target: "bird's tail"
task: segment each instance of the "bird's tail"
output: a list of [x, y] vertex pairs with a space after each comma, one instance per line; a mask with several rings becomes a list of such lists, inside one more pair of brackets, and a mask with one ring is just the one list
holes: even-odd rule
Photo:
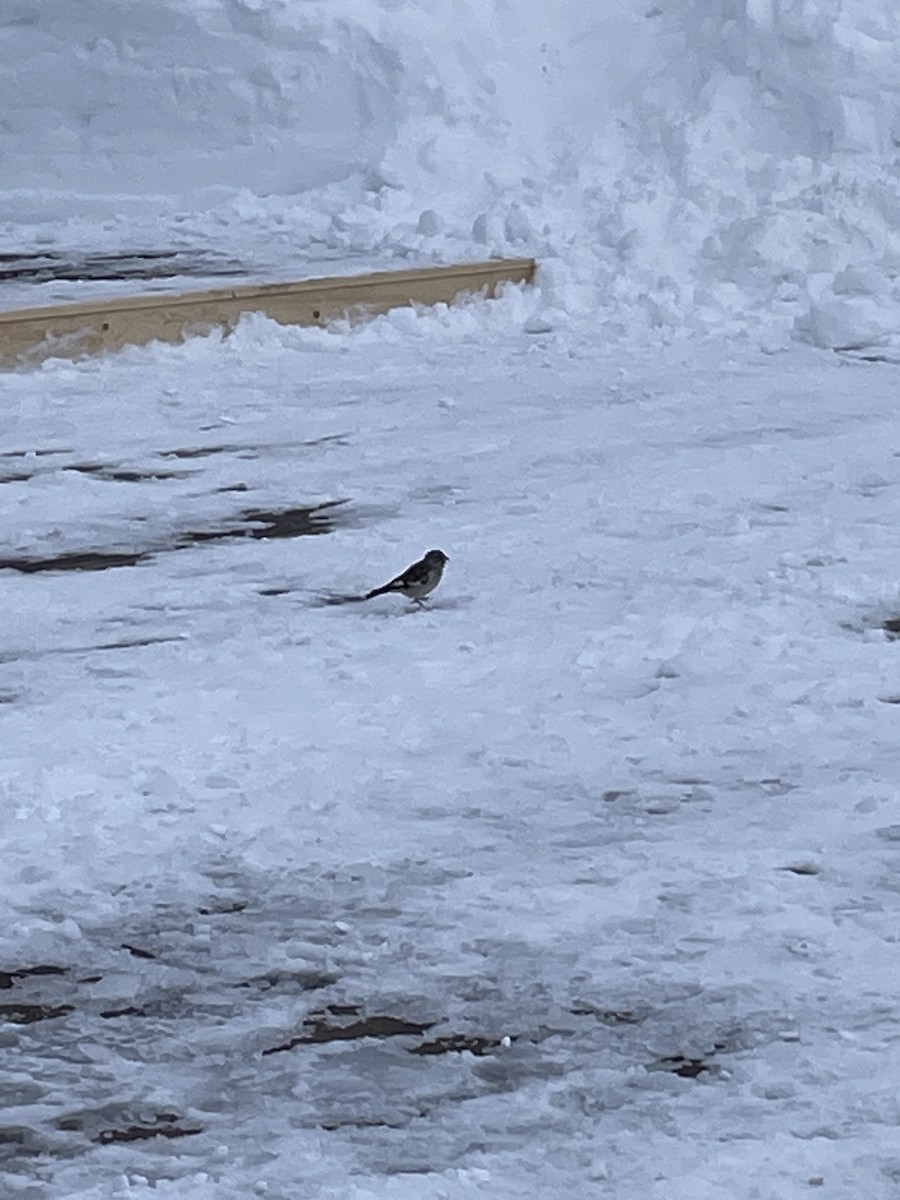
[[389, 584], [373, 590], [365, 594], [364, 599], [368, 600], [383, 594], [386, 594], [393, 590], [392, 585]]

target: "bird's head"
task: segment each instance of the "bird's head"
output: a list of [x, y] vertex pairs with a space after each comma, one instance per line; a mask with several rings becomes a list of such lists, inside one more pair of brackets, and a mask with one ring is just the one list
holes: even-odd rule
[[437, 565], [442, 566], [449, 560], [447, 555], [441, 550], [437, 549], [433, 549], [428, 551], [423, 560], [430, 565]]

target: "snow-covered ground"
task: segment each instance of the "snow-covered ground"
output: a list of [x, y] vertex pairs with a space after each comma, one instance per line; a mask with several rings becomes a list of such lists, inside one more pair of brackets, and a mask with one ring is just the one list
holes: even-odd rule
[[[840, 1199], [895, 1196], [899, 1169], [896, 980], [900, 652], [880, 626], [898, 612], [896, 538], [900, 507], [896, 366], [835, 362], [810, 349], [773, 357], [709, 344], [643, 351], [605, 348], [590, 336], [522, 333], [522, 296], [445, 317], [384, 319], [353, 336], [286, 330], [256, 319], [233, 335], [7, 378], [6, 474], [3, 560], [25, 566], [78, 551], [148, 552], [139, 565], [92, 572], [2, 570], [4, 969], [61, 966], [66, 974], [17, 978], [2, 1001], [72, 1007], [50, 1019], [6, 1026], [6, 1194], [31, 1197], [144, 1195], [187, 1197], [427, 1197], [502, 1196], [795, 1197], [816, 1184]], [[433, 543], [452, 558], [428, 612], [387, 596], [364, 605], [324, 602], [380, 583]], [[315, 537], [195, 539], [242, 526], [246, 513], [337, 502], [331, 531]], [[352, 1025], [375, 1016], [430, 1027], [418, 1033], [277, 1048], [323, 1024]], [[98, 1145], [163, 1115], [195, 1135]], [[459, 1036], [490, 1039], [480, 1053], [415, 1054], [422, 1044]]]
[[[450, 4], [449, 0], [166, 0], [158, 4], [9, 0], [2, 14], [2, 253], [125, 253], [152, 249], [223, 255], [261, 271], [328, 259], [329, 268], [529, 252], [541, 259], [539, 286], [452, 311], [398, 311], [357, 330], [291, 330], [251, 316], [230, 335], [0, 375], [0, 1042], [0, 1195], [31, 1200], [441, 1200], [597, 1197], [612, 1200], [896, 1200], [900, 1178], [897, 919], [900, 842], [900, 653], [898, 352], [900, 37], [894, 1]], [[423, 611], [393, 597], [351, 602], [434, 545], [451, 555], [444, 582]], [[38, 303], [45, 286], [10, 282], [2, 303]]]

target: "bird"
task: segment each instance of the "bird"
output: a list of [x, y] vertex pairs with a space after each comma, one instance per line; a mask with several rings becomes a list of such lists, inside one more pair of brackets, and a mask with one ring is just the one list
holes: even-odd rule
[[424, 598], [440, 584], [445, 565], [449, 561], [448, 557], [442, 550], [432, 549], [427, 552], [422, 559], [414, 563], [404, 571], [386, 584], [367, 593], [363, 599], [368, 600], [383, 594], [398, 593], [407, 597], [422, 607]]

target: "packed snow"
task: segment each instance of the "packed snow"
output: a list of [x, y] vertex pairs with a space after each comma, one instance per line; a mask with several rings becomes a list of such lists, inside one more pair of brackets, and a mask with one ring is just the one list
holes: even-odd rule
[[[451, 3], [447, 0], [162, 0], [157, 4], [9, 0], [0, 17], [3, 86], [1, 254], [18, 257], [174, 251], [264, 277], [515, 253], [539, 258], [538, 285], [450, 308], [397, 310], [365, 326], [303, 331], [250, 315], [230, 334], [3, 373], [0, 442], [0, 829], [1, 1195], [29, 1200], [442, 1200], [601, 1197], [617, 1200], [895, 1200], [900, 1178], [898, 1007], [900, 417], [898, 413], [900, 18], [892, 0]], [[398, 596], [358, 599], [434, 546], [450, 555], [443, 582], [421, 610]], [[86, 294], [76, 282], [4, 282], [6, 307]]]

